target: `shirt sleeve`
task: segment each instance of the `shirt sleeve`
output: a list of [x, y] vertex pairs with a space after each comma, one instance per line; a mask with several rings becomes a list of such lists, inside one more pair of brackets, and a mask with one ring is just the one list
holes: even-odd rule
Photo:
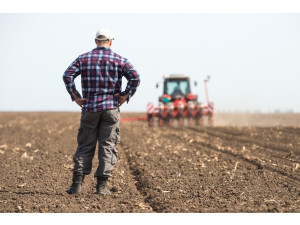
[[81, 74], [80, 67], [80, 62], [78, 57], [77, 59], [72, 62], [72, 63], [67, 69], [63, 75], [63, 80], [65, 84], [67, 90], [71, 97], [72, 101], [74, 101], [74, 96], [73, 98], [72, 92], [79, 98], [81, 98], [81, 96], [79, 92], [77, 90], [75, 85], [74, 80], [77, 76]]
[[133, 68], [133, 65], [129, 62], [127, 61], [123, 67], [122, 71], [122, 75], [128, 80], [126, 88], [123, 92], [120, 93], [121, 96], [128, 94], [129, 94], [129, 97], [127, 99], [127, 103], [128, 103], [130, 98], [135, 94], [136, 90], [140, 83], [140, 76], [137, 71]]

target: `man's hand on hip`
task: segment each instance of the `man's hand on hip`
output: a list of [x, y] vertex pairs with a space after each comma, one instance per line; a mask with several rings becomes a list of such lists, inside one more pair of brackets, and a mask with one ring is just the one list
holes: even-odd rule
[[119, 94], [115, 94], [114, 96], [118, 96], [119, 100], [119, 106], [120, 106], [126, 101], [129, 96], [129, 94], [121, 96]]
[[76, 103], [82, 108], [82, 106], [86, 100], [86, 98], [78, 98], [73, 92], [72, 94]]

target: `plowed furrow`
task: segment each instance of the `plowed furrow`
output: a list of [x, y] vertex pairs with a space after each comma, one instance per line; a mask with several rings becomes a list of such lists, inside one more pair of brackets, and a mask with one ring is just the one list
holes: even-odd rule
[[[216, 142], [210, 144], [210, 141], [205, 140], [207, 134], [199, 133], [186, 129], [180, 129], [164, 127], [160, 128], [149, 128], [137, 122], [133, 124], [127, 124], [122, 127], [122, 133], [130, 134], [122, 137], [123, 148], [126, 153], [132, 171], [135, 177], [137, 189], [142, 193], [147, 203], [157, 212], [251, 212], [284, 211], [284, 203], [280, 196], [284, 193], [294, 199], [300, 186], [298, 181], [281, 173], [283, 171], [276, 171], [269, 169], [256, 158], [248, 158], [243, 155], [239, 155]], [[290, 202], [292, 211], [297, 209], [293, 202]], [[271, 206], [268, 202], [276, 202], [276, 207]]]
[[[259, 169], [266, 169], [272, 172], [274, 172], [282, 176], [283, 176], [287, 183], [292, 184], [292, 185], [300, 190], [300, 181], [299, 176], [295, 175], [292, 174], [288, 172], [281, 168], [275, 168], [269, 165], [264, 161], [262, 161], [259, 157], [255, 156], [248, 156], [241, 154], [237, 153], [237, 151], [233, 151], [234, 147], [229, 147], [211, 144], [208, 139], [207, 141], [192, 141], [197, 145], [201, 144], [200, 145], [206, 148], [211, 149], [218, 152], [227, 154], [244, 161], [251, 164], [255, 166]], [[185, 138], [184, 136], [173, 133], [172, 133], [168, 135], [172, 135], [177, 138], [188, 143], [190, 140], [190, 138]], [[190, 137], [196, 136], [194, 135], [190, 135]]]
[[283, 132], [288, 132], [292, 134], [297, 135], [299, 138], [300, 132], [300, 128], [298, 127], [282, 127]]
[[[281, 152], [279, 153], [285, 152], [289, 154], [289, 153], [293, 152], [293, 155], [294, 153], [296, 157], [295, 163], [299, 163], [300, 157], [300, 149], [293, 149], [283, 144], [277, 143], [268, 143], [263, 140], [260, 140], [245, 136], [238, 136], [214, 130], [215, 129], [210, 129], [191, 127], [187, 127], [184, 129], [187, 129], [198, 132], [203, 133], [209, 134], [209, 135], [223, 139], [229, 141], [235, 141], [247, 144], [253, 144], [266, 148], [267, 150]], [[274, 155], [274, 153], [271, 154]]]
[[271, 145], [281, 147], [279, 146], [284, 146], [284, 148], [291, 150], [299, 149], [300, 147], [300, 129], [295, 128], [291, 127], [276, 127], [272, 128], [252, 127], [214, 127], [210, 128], [207, 128], [208, 130], [217, 131], [237, 137], [243, 137], [250, 138], [255, 140], [260, 139], [258, 140], [263, 140], [266, 146], [266, 142], [271, 142]]
[[[293, 152], [294, 151], [289, 151], [287, 150], [283, 147], [279, 148], [278, 146], [275, 150], [273, 148], [265, 147], [264, 143], [259, 146], [263, 147], [255, 146], [262, 142], [260, 141], [248, 139], [245, 137], [239, 137], [231, 135], [227, 135], [226, 133], [222, 133], [217, 131], [201, 130], [198, 128], [189, 127], [190, 130], [199, 132], [199, 131], [221, 139], [227, 142], [229, 145], [235, 142], [239, 142], [244, 145], [241, 146], [242, 148], [251, 146], [251, 151], [263, 156], [263, 158], [272, 158], [276, 161], [284, 161], [284, 164], [292, 170], [294, 165], [300, 164], [300, 157]], [[282, 153], [284, 152], [289, 152], [287, 153]]]

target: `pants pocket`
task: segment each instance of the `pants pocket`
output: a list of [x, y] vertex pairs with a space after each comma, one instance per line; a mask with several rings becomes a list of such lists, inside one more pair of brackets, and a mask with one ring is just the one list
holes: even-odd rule
[[111, 109], [113, 110], [108, 110], [106, 111], [108, 115], [108, 121], [112, 121], [112, 122], [116, 123], [118, 122], [120, 118], [120, 114], [118, 110], [119, 109]]
[[118, 152], [116, 150], [112, 150], [112, 155], [111, 164], [114, 165], [115, 165], [118, 159]]

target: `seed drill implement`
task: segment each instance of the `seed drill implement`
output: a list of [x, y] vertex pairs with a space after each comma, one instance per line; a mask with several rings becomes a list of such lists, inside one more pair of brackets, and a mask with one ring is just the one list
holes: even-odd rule
[[[151, 103], [147, 103], [147, 120], [150, 127], [155, 126], [163, 126], [165, 125], [170, 126], [177, 125], [181, 126], [196, 125], [203, 125], [205, 120], [206, 120], [209, 125], [213, 125], [214, 111], [214, 106], [213, 102], [209, 101], [208, 95], [207, 84], [210, 78], [209, 75], [204, 81], [206, 101], [208, 103], [205, 105], [198, 101], [198, 96], [191, 92], [190, 80], [188, 76], [174, 74], [176, 75], [171, 75], [163, 80], [163, 94], [159, 98], [158, 106], [156, 107]], [[197, 82], [194, 82], [195, 86], [197, 86]], [[156, 88], [160, 87], [157, 83]]]

